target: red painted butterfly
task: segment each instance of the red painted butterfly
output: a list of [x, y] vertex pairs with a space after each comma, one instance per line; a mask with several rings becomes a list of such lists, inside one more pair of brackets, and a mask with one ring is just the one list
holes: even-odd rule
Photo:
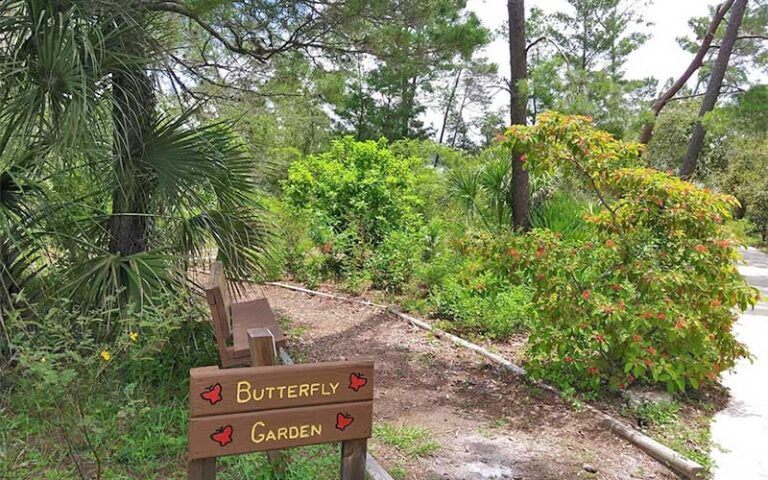
[[354, 418], [348, 414], [346, 414], [339, 412], [337, 416], [336, 428], [342, 431], [347, 427], [354, 422]]
[[349, 388], [356, 392], [362, 387], [366, 385], [368, 381], [362, 374], [358, 373], [350, 373], [350, 383]]
[[214, 384], [216, 385], [211, 386], [205, 391], [200, 394], [201, 398], [209, 401], [211, 405], [215, 405], [217, 403], [222, 400], [221, 394], [222, 386], [218, 383]]
[[232, 438], [233, 428], [231, 425], [227, 425], [218, 429], [212, 434], [210, 436], [211, 439], [216, 442], [222, 447], [223, 447], [232, 442]]

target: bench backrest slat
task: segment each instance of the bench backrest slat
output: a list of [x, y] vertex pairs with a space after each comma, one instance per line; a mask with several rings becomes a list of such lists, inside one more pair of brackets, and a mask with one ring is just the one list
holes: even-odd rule
[[210, 307], [215, 336], [216, 336], [217, 345], [223, 365], [229, 363], [227, 342], [232, 338], [231, 307], [229, 290], [226, 279], [223, 266], [221, 262], [217, 261], [212, 264], [209, 284], [205, 289], [206, 298]]

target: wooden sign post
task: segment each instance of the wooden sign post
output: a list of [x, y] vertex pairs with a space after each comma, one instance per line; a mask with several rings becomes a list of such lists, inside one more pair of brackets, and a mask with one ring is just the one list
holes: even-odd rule
[[372, 432], [373, 387], [374, 371], [373, 361], [368, 359], [337, 362], [275, 366], [274, 340], [268, 330], [254, 329], [248, 331], [253, 367], [229, 369], [207, 367], [190, 369], [189, 480], [215, 480], [216, 457], [266, 451], [275, 471], [283, 471], [284, 460], [278, 450], [307, 445], [336, 442], [342, 442], [341, 480], [364, 480], [367, 444]]

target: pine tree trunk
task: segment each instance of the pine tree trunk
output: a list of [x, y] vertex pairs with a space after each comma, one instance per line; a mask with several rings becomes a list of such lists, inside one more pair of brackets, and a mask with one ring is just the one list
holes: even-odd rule
[[[509, 42], [511, 77], [510, 84], [511, 88], [510, 119], [512, 125], [525, 125], [527, 120], [527, 99], [521, 87], [521, 83], [527, 79], [527, 69], [525, 23], [525, 0], [508, 0], [509, 30]], [[521, 155], [515, 155], [512, 164], [512, 187], [509, 193], [510, 197], [509, 202], [512, 207], [512, 217], [513, 227], [527, 231], [530, 227], [529, 217], [530, 199], [529, 174], [525, 166]]]
[[696, 125], [686, 154], [683, 160], [679, 173], [680, 177], [686, 179], [691, 177], [695, 170], [704, 142], [706, 132], [702, 123], [702, 118], [714, 109], [720, 93], [730, 60], [731, 56], [747, 6], [747, 0], [736, 0], [729, 21], [724, 38], [719, 50], [718, 54], [701, 107]]
[[[153, 189], [153, 181], [145, 160], [146, 147], [151, 138], [156, 102], [151, 79], [142, 65], [127, 64], [112, 74], [113, 115], [113, 168], [116, 183], [112, 195], [112, 214], [109, 225], [111, 253], [129, 255], [147, 250], [153, 223], [150, 214], [150, 202]], [[131, 58], [143, 58], [146, 48], [140, 31], [140, 16], [124, 20], [123, 28], [130, 22], [136, 22], [139, 26], [130, 29], [122, 46]]]

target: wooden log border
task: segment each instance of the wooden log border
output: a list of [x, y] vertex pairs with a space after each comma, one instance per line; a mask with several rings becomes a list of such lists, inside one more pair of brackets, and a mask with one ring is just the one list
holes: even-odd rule
[[[331, 299], [378, 309], [395, 316], [418, 328], [431, 332], [435, 337], [446, 339], [457, 345], [470, 350], [498, 364], [506, 370], [532, 384], [559, 397], [563, 397], [562, 391], [544, 382], [530, 379], [525, 369], [482, 347], [437, 328], [422, 320], [407, 314], [395, 307], [329, 293], [320, 292], [279, 282], [266, 282], [267, 285]], [[602, 420], [602, 424], [607, 427], [614, 433], [637, 447], [652, 458], [677, 474], [692, 480], [699, 480], [705, 478], [705, 469], [702, 465], [662, 444], [651, 438], [634, 428], [589, 404], [585, 403], [581, 406]]]

